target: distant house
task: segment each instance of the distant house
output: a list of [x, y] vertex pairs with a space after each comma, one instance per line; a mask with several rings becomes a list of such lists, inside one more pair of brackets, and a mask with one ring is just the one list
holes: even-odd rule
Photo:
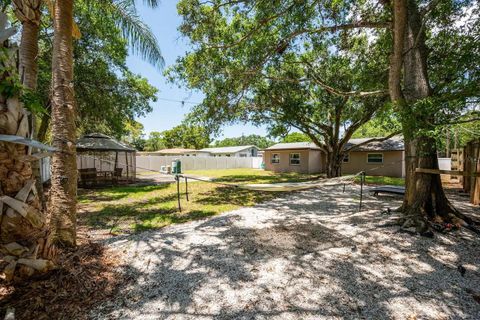
[[203, 152], [208, 152], [211, 156], [242, 157], [257, 157], [259, 150], [259, 148], [253, 145], [249, 145], [247, 146], [239, 146], [223, 147], [205, 148], [198, 151]]
[[[404, 146], [402, 138], [393, 138], [378, 142], [372, 142], [358, 147], [347, 153], [342, 164], [342, 173], [347, 174], [365, 171], [369, 175], [377, 175], [397, 177], [404, 177]], [[326, 157], [324, 152], [317, 146], [313, 143], [305, 142], [300, 142], [296, 143], [280, 143], [265, 149], [264, 157], [265, 169], [278, 172], [320, 173], [325, 172], [326, 168]], [[351, 139], [345, 147], [348, 148], [362, 143], [373, 138], [366, 138], [362, 139]]]
[[210, 156], [209, 152], [204, 152], [200, 150], [191, 149], [179, 148], [171, 148], [169, 149], [163, 149], [158, 151], [150, 152], [142, 152], [138, 154], [142, 155], [146, 155], [165, 156]]

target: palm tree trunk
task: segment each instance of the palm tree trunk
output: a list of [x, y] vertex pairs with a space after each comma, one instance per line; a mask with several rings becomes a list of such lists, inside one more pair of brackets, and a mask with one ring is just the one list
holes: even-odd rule
[[[22, 28], [21, 41], [19, 51], [19, 64], [20, 78], [24, 86], [33, 92], [37, 90], [38, 66], [38, 55], [39, 51], [38, 42], [41, 14], [40, 6], [42, 0], [31, 1], [15, 0], [15, 11], [17, 16], [22, 23]], [[44, 198], [43, 185], [41, 180], [40, 165], [40, 161], [34, 161], [32, 164], [32, 171], [39, 197], [43, 208], [44, 204]], [[32, 113], [29, 118], [31, 138], [37, 139], [36, 128], [36, 116]]]
[[[54, 248], [48, 240], [48, 233], [46, 227], [46, 218], [33, 184], [31, 163], [27, 155], [27, 147], [9, 142], [0, 142], [0, 256], [0, 268], [8, 282], [18, 276], [25, 277], [33, 274], [37, 271], [46, 271], [54, 265], [48, 260], [41, 258], [50, 258], [55, 255]], [[13, 135], [27, 137], [30, 136], [27, 113], [19, 99], [18, 93], [11, 93], [7, 97], [7, 89], [0, 96], [0, 134]], [[15, 59], [14, 48], [10, 48], [7, 40], [1, 44], [2, 52], [6, 53], [0, 57], [0, 66], [3, 71], [0, 77], [0, 82], [3, 87], [14, 86], [18, 78]], [[0, 13], [0, 26], [5, 26], [7, 17]]]
[[29, 21], [25, 21], [22, 25], [22, 33], [20, 47], [19, 51], [20, 71], [20, 77], [24, 86], [33, 91], [37, 89], [38, 67], [37, 59], [38, 57], [38, 46], [39, 24]]
[[51, 217], [52, 240], [56, 243], [61, 243], [68, 246], [76, 246], [76, 206], [77, 176], [75, 140], [76, 142], [75, 118], [76, 114], [75, 107], [73, 83], [72, 29], [73, 23], [73, 0], [54, 1], [54, 37], [52, 71], [53, 79], [52, 84], [53, 88], [52, 105], [52, 131], [53, 145], [61, 152], [56, 152], [52, 158], [52, 176], [51, 181], [52, 185], [50, 194], [49, 205]]
[[[38, 41], [41, 17], [41, 8], [42, 0], [14, 0], [13, 2], [16, 16], [22, 24], [22, 28], [21, 41], [19, 51], [19, 71], [22, 84], [28, 89], [35, 93], [37, 87], [38, 69], [38, 54], [39, 52]], [[43, 207], [44, 202], [43, 187], [41, 180], [40, 167], [40, 161], [32, 162], [32, 169], [34, 178], [36, 182], [36, 187]], [[29, 118], [30, 125], [30, 133], [32, 138], [36, 138], [36, 116], [32, 113]]]

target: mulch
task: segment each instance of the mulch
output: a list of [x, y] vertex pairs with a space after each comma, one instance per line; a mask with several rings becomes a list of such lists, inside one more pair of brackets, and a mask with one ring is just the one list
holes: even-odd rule
[[87, 319], [90, 310], [98, 303], [115, 295], [118, 291], [119, 287], [129, 281], [124, 275], [118, 273], [117, 268], [121, 262], [119, 255], [106, 250], [104, 246], [98, 243], [92, 242], [87, 239], [80, 239], [76, 249], [61, 249], [57, 262], [58, 268], [48, 274], [19, 283], [10, 285], [0, 281], [0, 318], [2, 320], [8, 308], [15, 308], [15, 319]]

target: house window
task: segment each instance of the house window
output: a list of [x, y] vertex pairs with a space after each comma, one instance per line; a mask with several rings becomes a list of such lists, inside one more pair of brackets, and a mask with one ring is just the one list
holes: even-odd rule
[[275, 153], [273, 154], [272, 155], [271, 162], [272, 164], [276, 164], [280, 163], [280, 155]]
[[371, 153], [367, 154], [367, 163], [383, 163], [383, 154], [381, 153]]
[[300, 165], [300, 154], [298, 153], [291, 153], [290, 156], [290, 165]]
[[349, 161], [349, 153], [348, 153], [344, 155], [343, 159], [343, 163], [348, 163]]
[[242, 153], [241, 152], [240, 157], [247, 157], [247, 154]]

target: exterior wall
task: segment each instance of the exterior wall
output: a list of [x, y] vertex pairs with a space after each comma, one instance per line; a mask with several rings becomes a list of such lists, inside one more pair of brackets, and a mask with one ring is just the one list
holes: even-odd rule
[[316, 173], [325, 172], [325, 157], [324, 153], [319, 150], [310, 150], [309, 155], [309, 173]]
[[[321, 152], [316, 150], [265, 150], [264, 155], [265, 170], [277, 172], [287, 172], [310, 173], [316, 173], [321, 172], [322, 168], [322, 159]], [[300, 165], [290, 165], [290, 153], [300, 153]], [[271, 159], [273, 154], [279, 154], [280, 160], [278, 164], [272, 164]], [[309, 160], [311, 156], [312, 160]]]
[[[368, 152], [359, 151], [357, 152], [354, 151], [349, 153], [349, 161], [342, 164], [342, 174], [353, 174], [361, 171], [365, 171], [367, 175], [380, 176], [401, 177], [403, 176], [404, 156], [404, 151], [390, 151]], [[383, 154], [383, 163], [367, 163], [367, 155], [370, 153], [379, 153]]]

